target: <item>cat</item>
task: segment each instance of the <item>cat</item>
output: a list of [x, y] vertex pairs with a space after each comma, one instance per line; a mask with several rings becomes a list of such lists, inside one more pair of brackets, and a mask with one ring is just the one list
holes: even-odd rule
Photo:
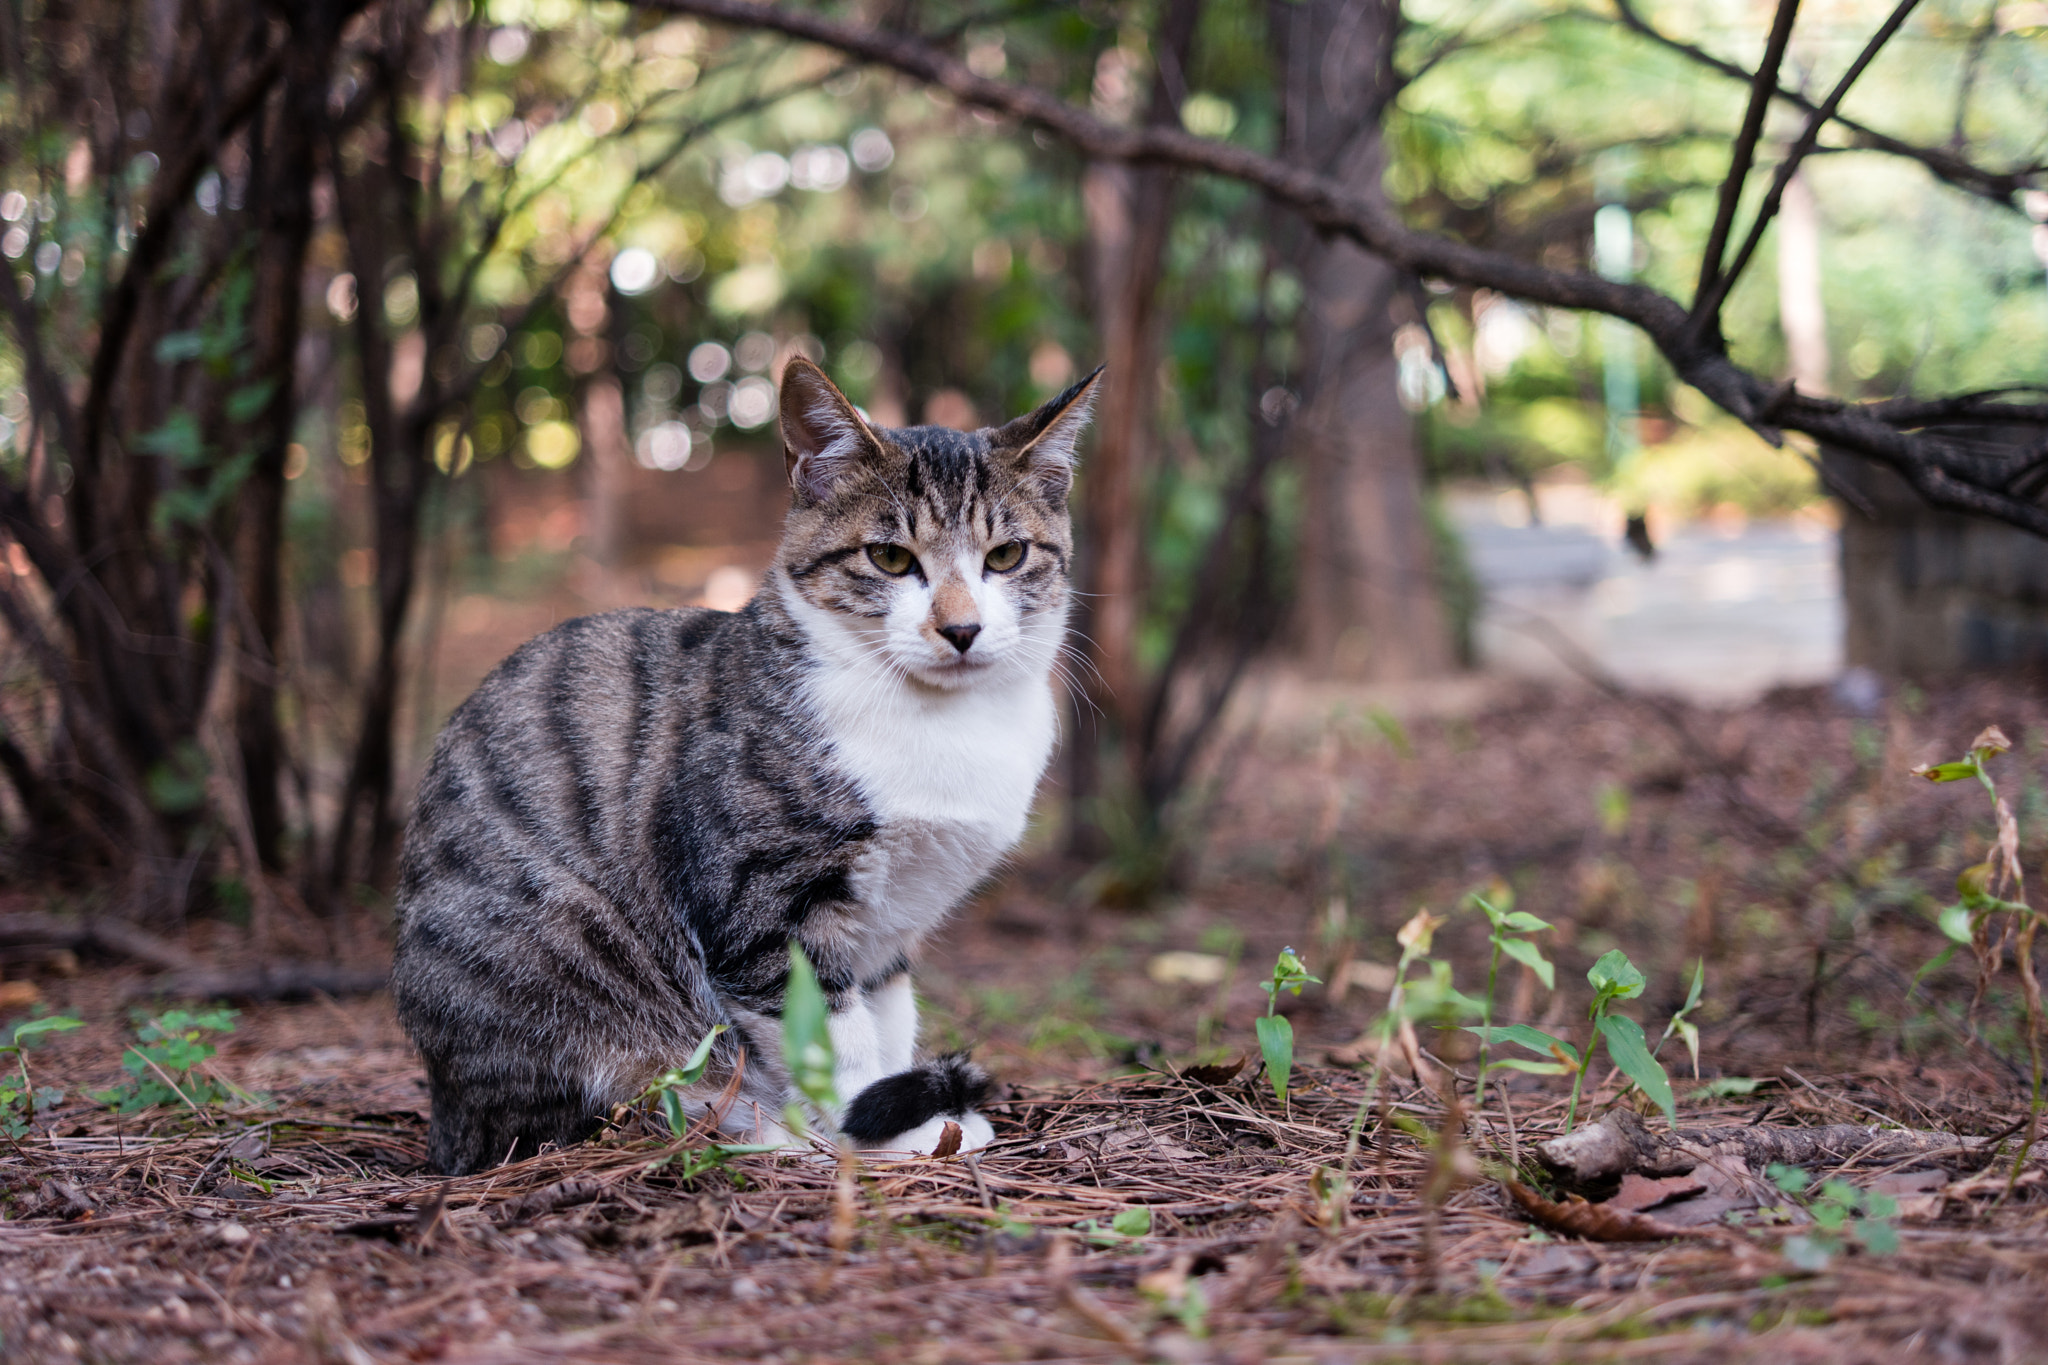
[[864, 1149], [930, 1153], [951, 1121], [970, 1151], [994, 1136], [980, 1104], [989, 1078], [963, 1054], [918, 1060], [911, 968], [921, 942], [1017, 843], [1056, 737], [1055, 666], [1066, 628], [1072, 537], [1067, 500], [1100, 369], [1024, 417], [978, 432], [873, 426], [814, 363], [797, 356], [783, 372], [779, 413], [792, 500], [774, 562], [757, 595], [740, 611], [634, 609], [571, 620], [528, 642], [501, 663], [447, 722], [423, 777], [401, 857], [393, 989], [400, 1019], [424, 1058], [431, 1100], [429, 1166], [454, 1175], [585, 1139], [721, 1023], [709, 1070], [688, 1105], [734, 1138], [788, 1145], [798, 1140], [780, 1121], [795, 1095], [781, 1052], [780, 1016], [794, 940], [812, 963], [828, 1003], [839, 1112], [817, 1115]]

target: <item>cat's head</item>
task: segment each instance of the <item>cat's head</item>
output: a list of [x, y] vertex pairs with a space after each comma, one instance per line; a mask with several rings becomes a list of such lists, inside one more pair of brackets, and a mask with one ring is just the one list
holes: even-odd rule
[[951, 689], [1048, 669], [1059, 647], [1068, 604], [1072, 533], [1067, 505], [1078, 437], [1088, 420], [1099, 370], [1031, 413], [1000, 427], [964, 432], [934, 426], [888, 429], [869, 424], [815, 364], [798, 356], [781, 376], [781, 425], [793, 499], [777, 561], [796, 599], [790, 606], [825, 646], [923, 685]]

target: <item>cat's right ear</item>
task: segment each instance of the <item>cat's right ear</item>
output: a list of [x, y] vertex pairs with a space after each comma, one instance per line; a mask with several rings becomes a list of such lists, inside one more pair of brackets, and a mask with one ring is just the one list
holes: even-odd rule
[[799, 503], [819, 503], [865, 460], [879, 453], [876, 438], [855, 407], [815, 363], [800, 355], [792, 357], [783, 372], [780, 389], [780, 423], [785, 449], [786, 474]]

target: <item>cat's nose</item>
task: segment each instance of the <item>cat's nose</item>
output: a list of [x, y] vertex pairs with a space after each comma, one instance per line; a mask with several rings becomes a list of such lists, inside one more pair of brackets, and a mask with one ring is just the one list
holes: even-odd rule
[[938, 626], [938, 632], [961, 654], [965, 655], [982, 628], [978, 622], [964, 624]]

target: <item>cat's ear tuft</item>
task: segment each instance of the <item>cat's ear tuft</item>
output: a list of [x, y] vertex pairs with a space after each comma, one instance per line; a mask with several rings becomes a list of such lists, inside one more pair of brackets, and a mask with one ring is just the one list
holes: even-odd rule
[[1049, 499], [1062, 500], [1070, 490], [1077, 461], [1077, 443], [1091, 416], [1104, 366], [1100, 367], [1034, 411], [1012, 421], [992, 433], [991, 446], [1014, 461], [1022, 477], [1038, 485]]
[[786, 472], [798, 503], [816, 503], [827, 497], [834, 487], [879, 450], [874, 434], [849, 400], [814, 362], [800, 355], [792, 357], [783, 372], [780, 388], [780, 425], [785, 448]]

